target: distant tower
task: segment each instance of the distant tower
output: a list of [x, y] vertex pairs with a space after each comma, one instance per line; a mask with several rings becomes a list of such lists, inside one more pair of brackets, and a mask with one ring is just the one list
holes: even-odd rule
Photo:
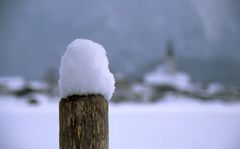
[[175, 55], [173, 46], [173, 42], [170, 40], [168, 42], [167, 40], [166, 51], [166, 71], [170, 74], [174, 74], [176, 71], [175, 59]]

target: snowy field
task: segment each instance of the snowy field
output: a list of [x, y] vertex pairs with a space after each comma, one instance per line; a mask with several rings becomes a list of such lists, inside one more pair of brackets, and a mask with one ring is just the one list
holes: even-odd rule
[[[161, 102], [153, 104], [140, 104], [138, 105], [129, 103], [121, 104], [110, 104], [109, 115], [110, 113], [110, 149], [240, 149], [240, 144], [239, 140], [240, 136], [240, 103], [229, 104], [225, 104], [218, 101], [206, 103], [194, 101], [181, 97], [176, 97], [169, 95]], [[12, 97], [1, 97], [0, 100], [0, 149], [58, 149], [58, 134], [59, 130], [58, 117], [58, 102], [53, 102], [49, 103], [46, 97], [41, 97], [42, 101], [40, 105], [29, 105], [21, 100], [17, 100]], [[2, 100], [4, 98], [8, 98], [8, 101]]]

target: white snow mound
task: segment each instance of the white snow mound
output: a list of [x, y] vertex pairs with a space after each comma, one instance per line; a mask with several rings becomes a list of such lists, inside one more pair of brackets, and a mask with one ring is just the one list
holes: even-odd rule
[[110, 71], [108, 65], [109, 64], [108, 59], [106, 55], [106, 52], [103, 46], [97, 43], [90, 40], [84, 39], [77, 39], [68, 45], [68, 46], [66, 51], [62, 57], [59, 73], [60, 73], [59, 86], [60, 96], [63, 98], [73, 95], [99, 94], [103, 95], [107, 100], [110, 100], [115, 88], [114, 84], [115, 84], [114, 76]]

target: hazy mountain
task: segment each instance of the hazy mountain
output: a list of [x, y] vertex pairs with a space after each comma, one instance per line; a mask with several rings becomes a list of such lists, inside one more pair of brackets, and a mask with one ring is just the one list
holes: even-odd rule
[[125, 0], [74, 0], [70, 1], [58, 0], [23, 0], [19, 1], [15, 0], [0, 0], [0, 75], [22, 75], [31, 79], [37, 79], [42, 78], [49, 69], [58, 69], [59, 62], [67, 44], [76, 38], [88, 38], [96, 41], [104, 45], [108, 52], [112, 71], [125, 74], [132, 79], [137, 79], [141, 77], [143, 73], [150, 70], [164, 60], [164, 55], [166, 43], [169, 39], [173, 42], [176, 53], [177, 61], [179, 68], [191, 74], [195, 80], [204, 80], [230, 82], [239, 82], [240, 70], [239, 72], [240, 58], [240, 20], [239, 16], [240, 10], [240, 2], [236, 0], [170, 0], [166, 1], [160, 0], [133, 0], [129, 1]]

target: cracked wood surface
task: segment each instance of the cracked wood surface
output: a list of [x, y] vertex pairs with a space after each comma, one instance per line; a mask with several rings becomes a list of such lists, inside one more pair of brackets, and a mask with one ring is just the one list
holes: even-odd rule
[[108, 101], [104, 97], [100, 95], [96, 95], [92, 94], [93, 95], [84, 95], [80, 96], [76, 95], [70, 96], [66, 98], [62, 98], [59, 104], [59, 109], [60, 113], [59, 117], [60, 123], [60, 149], [108, 149], [108, 139], [109, 141], [108, 134]]

